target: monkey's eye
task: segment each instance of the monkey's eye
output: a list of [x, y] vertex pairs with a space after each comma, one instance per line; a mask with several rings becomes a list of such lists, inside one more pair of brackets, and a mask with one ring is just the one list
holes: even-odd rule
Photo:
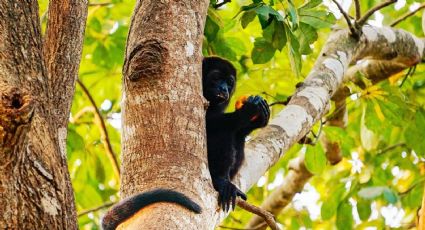
[[228, 78], [227, 83], [231, 86], [233, 86], [235, 82], [233, 78], [233, 76], [229, 76], [232, 78]]

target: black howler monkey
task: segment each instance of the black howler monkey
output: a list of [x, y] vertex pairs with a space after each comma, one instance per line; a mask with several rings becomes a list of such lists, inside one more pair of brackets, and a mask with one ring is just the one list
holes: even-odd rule
[[219, 193], [219, 205], [226, 211], [230, 208], [230, 201], [234, 209], [237, 195], [246, 200], [246, 195], [235, 186], [231, 181], [238, 171], [244, 159], [245, 137], [255, 129], [266, 126], [270, 117], [270, 111], [267, 102], [259, 96], [249, 96], [242, 106], [234, 112], [228, 113], [224, 112], [235, 89], [236, 77], [236, 71], [232, 64], [226, 60], [216, 57], [208, 57], [203, 59], [202, 71], [203, 95], [209, 101], [209, 105], [206, 116], [207, 143], [209, 168], [211, 175], [214, 187]]

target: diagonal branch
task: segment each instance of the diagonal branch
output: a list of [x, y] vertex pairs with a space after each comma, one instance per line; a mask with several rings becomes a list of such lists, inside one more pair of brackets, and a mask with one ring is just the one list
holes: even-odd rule
[[383, 8], [396, 2], [398, 1], [396, 0], [389, 0], [387, 1], [382, 3], [374, 7], [365, 13], [363, 17], [362, 17], [358, 20], [357, 21], [358, 25], [363, 26], [368, 19], [377, 11]]
[[66, 1], [52, 0], [49, 4], [47, 25], [43, 48], [44, 62], [48, 71], [48, 83], [49, 99], [50, 105], [55, 105], [51, 109], [55, 115], [54, 122], [58, 128], [66, 128], [73, 95], [81, 58], [84, 33], [87, 15], [87, 1], [79, 0], [70, 0]]
[[395, 26], [406, 19], [412, 16], [422, 9], [425, 8], [425, 3], [424, 3], [420, 5], [417, 9], [407, 13], [403, 15], [390, 24], [391, 27], [394, 27]]
[[350, 17], [347, 12], [345, 12], [343, 8], [336, 0], [332, 0], [337, 6], [339, 10], [344, 17], [346, 21], [352, 35], [357, 36], [359, 35], [358, 31], [355, 29], [350, 19]]
[[238, 198], [237, 201], [237, 205], [243, 209], [250, 212], [255, 214], [263, 219], [272, 230], [280, 230], [279, 226], [277, 224], [273, 215], [269, 212], [253, 205], [245, 201]]
[[[380, 53], [372, 58], [380, 58], [385, 60], [397, 53], [397, 57], [393, 58], [403, 62], [408, 67], [416, 65], [424, 55], [425, 45], [424, 41], [405, 31], [387, 27], [379, 28], [367, 25], [362, 28], [362, 34], [359, 40], [353, 39], [347, 30], [339, 31], [332, 34], [323, 48], [313, 68], [301, 87], [297, 88], [297, 92], [293, 95], [287, 106], [271, 121], [270, 125], [259, 131], [257, 135], [247, 143], [245, 149], [246, 157], [240, 170], [233, 181], [244, 191], [253, 185], [271, 165], [279, 159], [282, 153], [286, 151], [309, 131], [316, 121], [320, 120], [329, 105], [329, 101], [335, 92], [342, 86], [345, 80], [345, 74], [350, 63], [371, 57], [370, 53]], [[300, 173], [303, 169], [304, 163], [300, 155], [291, 165], [293, 170], [289, 170], [288, 175], [284, 181], [284, 185], [288, 186], [291, 190], [272, 191], [279, 203], [270, 204], [271, 209], [263, 208], [267, 205], [263, 203], [261, 207], [275, 215], [277, 210], [273, 210], [277, 205], [281, 208], [280, 204], [288, 204], [295, 191], [301, 189], [306, 180], [310, 177], [306, 172]], [[249, 227], [258, 225], [250, 222]], [[293, 183], [298, 186], [290, 187]]]
[[97, 106], [94, 100], [86, 86], [78, 79], [77, 80], [78, 85], [82, 88], [82, 89], [84, 93], [87, 97], [92, 105], [94, 112], [96, 120], [100, 127], [101, 136], [106, 152], [106, 153], [112, 164], [112, 167], [117, 178], [121, 177], [120, 176], [120, 170], [119, 166], [118, 161], [112, 147], [107, 130], [105, 122], [99, 111]]

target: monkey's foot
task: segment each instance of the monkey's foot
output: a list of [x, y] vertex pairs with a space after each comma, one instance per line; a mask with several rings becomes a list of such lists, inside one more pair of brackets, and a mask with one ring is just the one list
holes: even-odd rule
[[223, 179], [218, 181], [217, 186], [218, 184], [218, 189], [219, 195], [218, 200], [219, 204], [223, 210], [227, 212], [229, 210], [230, 206], [232, 206], [233, 211], [236, 205], [236, 199], [238, 196], [242, 198], [241, 199], [245, 200], [247, 199], [246, 194], [245, 194], [241, 191], [232, 183], [228, 180], [227, 179]]

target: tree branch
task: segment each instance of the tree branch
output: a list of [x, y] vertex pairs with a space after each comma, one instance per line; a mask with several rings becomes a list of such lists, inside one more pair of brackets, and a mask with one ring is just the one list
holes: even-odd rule
[[43, 46], [44, 62], [48, 71], [49, 105], [55, 105], [51, 109], [55, 115], [54, 123], [60, 128], [66, 128], [68, 123], [69, 113], [73, 96], [81, 58], [84, 34], [87, 15], [87, 1], [78, 0], [60, 1], [49, 1], [47, 28]]
[[354, 0], [356, 15], [356, 21], [360, 19], [361, 17], [361, 8], [359, 0]]
[[339, 10], [344, 17], [350, 30], [352, 35], [357, 36], [359, 36], [359, 34], [358, 32], [351, 22], [350, 16], [349, 16], [347, 12], [345, 12], [341, 5], [335, 0], [332, 0], [337, 6]]
[[78, 79], [77, 78], [77, 82], [79, 86], [80, 86], [92, 105], [94, 111], [95, 117], [99, 126], [101, 133], [102, 142], [103, 142], [106, 152], [106, 153], [112, 164], [112, 167], [117, 178], [119, 179], [120, 177], [120, 170], [119, 166], [118, 161], [112, 147], [107, 130], [105, 122], [94, 100], [86, 86]]
[[361, 26], [363, 26], [368, 19], [377, 11], [383, 8], [396, 2], [398, 1], [396, 0], [389, 0], [387, 1], [382, 3], [374, 7], [366, 12], [363, 17], [361, 17], [358, 21], [357, 19], [357, 24]]
[[250, 212], [255, 214], [258, 216], [262, 217], [269, 227], [273, 230], [280, 230], [279, 226], [277, 224], [273, 215], [269, 212], [253, 205], [248, 203], [247, 202], [243, 200], [238, 198], [237, 201], [237, 205], [243, 209]]
[[[247, 143], [245, 149], [246, 159], [234, 181], [244, 191], [260, 178], [267, 168], [279, 159], [281, 151], [285, 152], [309, 131], [316, 121], [318, 121], [325, 112], [331, 96], [347, 79], [343, 78], [350, 63], [370, 57], [372, 53], [380, 53], [373, 58], [389, 59], [395, 51], [398, 55], [394, 59], [401, 61], [407, 68], [419, 62], [424, 53], [424, 41], [407, 32], [386, 27], [380, 28], [365, 25], [359, 41], [350, 37], [348, 31], [338, 31], [331, 35], [322, 50], [321, 54], [303, 84], [292, 97], [288, 105], [271, 121], [269, 126], [259, 131], [257, 136]], [[276, 215], [285, 206], [289, 203], [296, 191], [300, 191], [306, 182], [311, 176], [305, 168], [304, 162], [301, 156], [289, 164], [291, 168], [281, 187], [273, 191], [271, 195], [264, 202], [260, 207]], [[262, 220], [255, 216], [246, 227], [256, 226]], [[377, 47], [386, 47], [378, 50]]]
[[422, 9], [425, 8], [425, 3], [422, 4], [415, 10], [411, 12], [406, 13], [399, 18], [395, 20], [395, 21], [390, 24], [391, 27], [393, 27], [400, 23], [401, 22], [412, 16]]
[[[292, 159], [289, 163], [289, 168], [288, 172], [283, 181], [281, 186], [275, 189], [263, 202], [260, 207], [260, 208], [269, 212], [273, 215], [278, 215], [284, 207], [286, 207], [291, 201], [294, 195], [302, 190], [305, 184], [313, 175], [306, 169], [304, 161], [304, 155], [300, 155], [299, 157]], [[258, 216], [254, 216], [245, 227], [247, 228], [262, 229], [266, 229], [263, 218], [259, 218]]]

